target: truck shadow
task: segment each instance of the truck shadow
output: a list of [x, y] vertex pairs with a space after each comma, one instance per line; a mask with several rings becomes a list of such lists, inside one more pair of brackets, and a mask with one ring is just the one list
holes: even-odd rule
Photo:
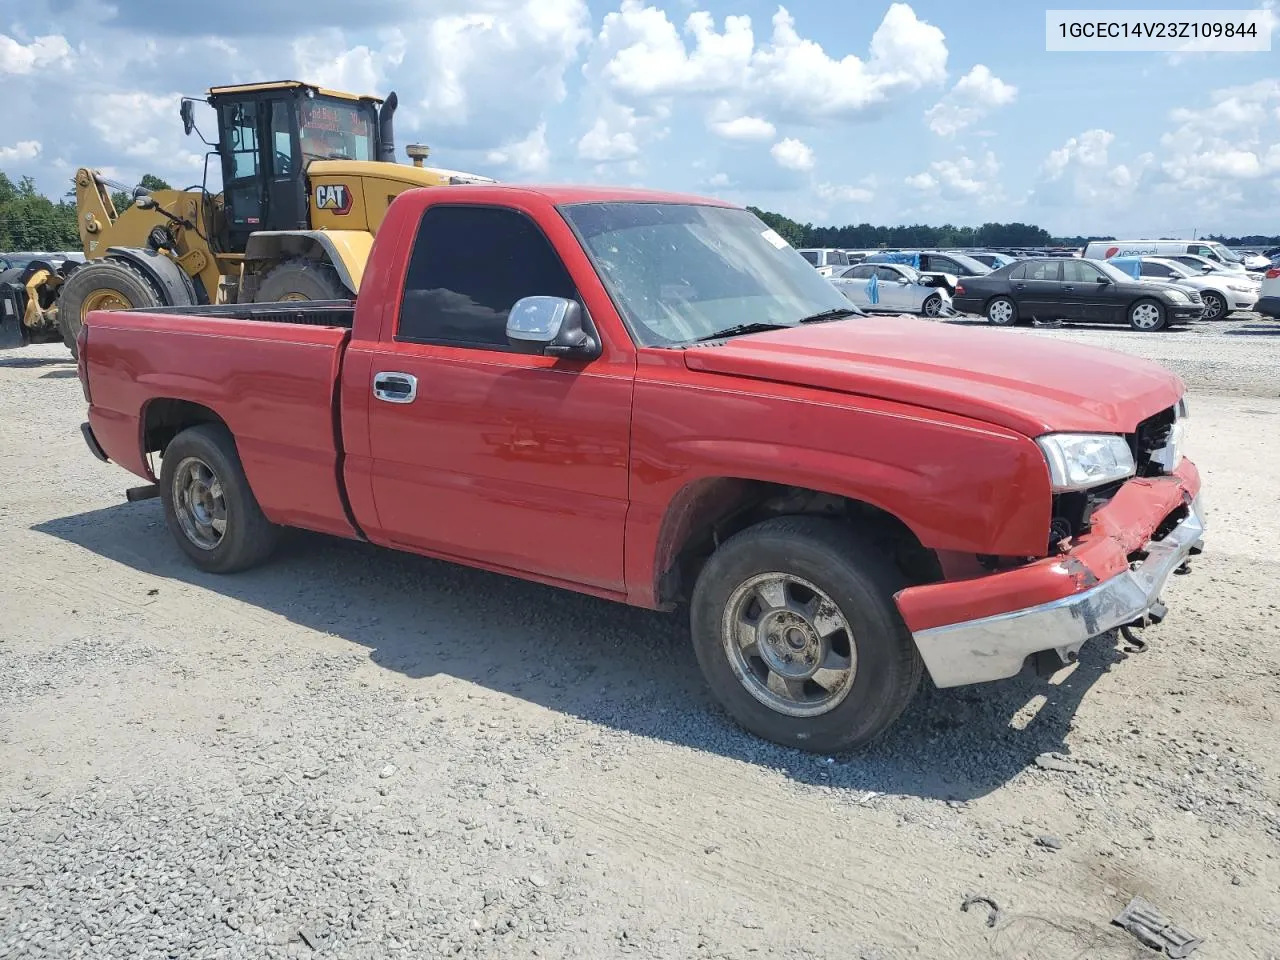
[[1030, 674], [979, 687], [938, 690], [927, 680], [905, 715], [884, 737], [860, 752], [830, 759], [767, 743], [744, 732], [720, 712], [705, 689], [690, 645], [685, 615], [651, 612], [438, 561], [315, 534], [292, 531], [270, 565], [231, 577], [206, 574], [192, 567], [168, 535], [158, 502], [114, 506], [37, 524], [34, 529], [149, 575], [190, 584], [365, 647], [376, 664], [414, 679], [443, 673], [611, 728], [715, 753], [784, 772], [797, 781], [855, 793], [875, 792], [962, 801], [989, 794], [1032, 764], [1039, 753], [1061, 750], [1078, 705], [1095, 681], [1125, 655], [1101, 639], [1087, 646], [1076, 669], [1058, 686]]

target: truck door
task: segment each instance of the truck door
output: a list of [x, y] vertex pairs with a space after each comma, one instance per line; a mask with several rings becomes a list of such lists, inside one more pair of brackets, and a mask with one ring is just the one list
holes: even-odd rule
[[257, 99], [223, 101], [218, 105], [225, 208], [231, 251], [243, 253], [249, 234], [264, 228], [269, 206], [265, 186], [262, 140], [263, 116], [269, 104]]
[[586, 362], [512, 352], [505, 337], [506, 315], [517, 300], [534, 294], [579, 298], [573, 280], [551, 243], [531, 218], [509, 207], [436, 203], [425, 210], [412, 251], [393, 338], [375, 344], [369, 380], [370, 482], [381, 534], [387, 543], [613, 591], [623, 591], [623, 534], [627, 507], [629, 439], [634, 367], [605, 357]]

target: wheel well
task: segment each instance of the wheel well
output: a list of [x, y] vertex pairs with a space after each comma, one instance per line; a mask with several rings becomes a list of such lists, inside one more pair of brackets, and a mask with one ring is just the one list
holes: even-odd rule
[[681, 490], [668, 509], [661, 528], [655, 562], [657, 604], [665, 608], [688, 599], [703, 565], [722, 541], [748, 527], [772, 517], [791, 515], [826, 516], [844, 523], [890, 556], [912, 584], [940, 581], [943, 573], [936, 552], [924, 546], [906, 524], [889, 512], [863, 501], [801, 487], [734, 478], [712, 478], [693, 483]]
[[179, 399], [161, 398], [148, 402], [143, 414], [142, 438], [144, 458], [153, 453], [162, 453], [176, 435], [189, 427], [204, 423], [216, 423], [225, 425], [225, 421], [213, 410], [201, 404]]

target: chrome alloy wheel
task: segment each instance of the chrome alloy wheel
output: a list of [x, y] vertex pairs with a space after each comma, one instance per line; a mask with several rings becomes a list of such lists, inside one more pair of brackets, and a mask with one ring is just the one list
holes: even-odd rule
[[720, 634], [728, 661], [739, 680], [751, 695], [777, 713], [798, 717], [814, 717], [831, 711], [847, 697], [856, 675], [856, 651], [848, 621], [830, 597], [812, 583], [794, 575], [774, 572], [753, 576], [735, 589], [725, 605]]
[[190, 542], [203, 550], [214, 550], [219, 546], [226, 531], [227, 515], [222, 484], [211, 468], [197, 457], [187, 457], [180, 462], [173, 475], [172, 487], [174, 511], [183, 532]]

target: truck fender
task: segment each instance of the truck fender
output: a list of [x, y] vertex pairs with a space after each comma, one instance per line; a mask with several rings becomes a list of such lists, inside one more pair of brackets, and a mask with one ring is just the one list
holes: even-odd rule
[[342, 283], [353, 295], [357, 294], [373, 241], [373, 235], [367, 231], [345, 230], [312, 230], [308, 231], [260, 231], [251, 235], [246, 244], [245, 261], [278, 261], [299, 256], [323, 259], [334, 267]]
[[125, 260], [143, 272], [155, 285], [162, 295], [165, 306], [188, 306], [203, 302], [192, 279], [185, 273], [172, 258], [149, 248], [108, 247], [106, 257]]

